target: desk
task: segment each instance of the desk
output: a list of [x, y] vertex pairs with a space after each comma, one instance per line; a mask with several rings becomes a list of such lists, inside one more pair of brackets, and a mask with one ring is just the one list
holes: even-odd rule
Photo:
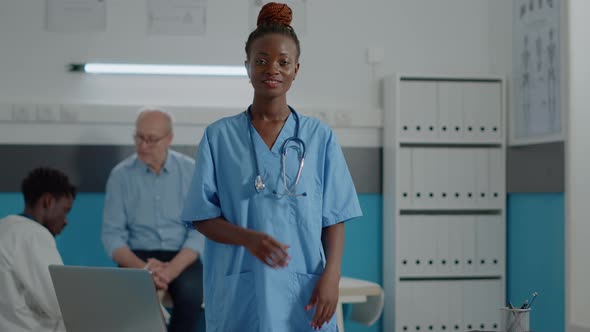
[[364, 280], [346, 277], [342, 277], [339, 286], [339, 302], [337, 308], [337, 323], [339, 332], [344, 332], [343, 315], [342, 304], [347, 303], [355, 304], [351, 315], [351, 319], [369, 326], [373, 324], [380, 316], [383, 308], [384, 298], [383, 289], [378, 284]]

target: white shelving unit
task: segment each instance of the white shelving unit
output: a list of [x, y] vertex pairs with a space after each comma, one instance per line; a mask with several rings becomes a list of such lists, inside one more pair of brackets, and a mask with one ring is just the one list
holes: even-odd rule
[[384, 316], [384, 331], [409, 332], [463, 332], [471, 330], [497, 330], [500, 325], [500, 307], [505, 304], [505, 251], [506, 237], [505, 214], [505, 120], [504, 79], [495, 77], [442, 77], [395, 75], [384, 79], [383, 89], [385, 110], [384, 121], [384, 218], [383, 222], [385, 307]]

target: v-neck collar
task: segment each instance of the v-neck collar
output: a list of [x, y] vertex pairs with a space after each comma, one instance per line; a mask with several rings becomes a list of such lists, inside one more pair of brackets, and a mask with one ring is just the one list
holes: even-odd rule
[[253, 143], [255, 145], [254, 150], [255, 154], [264, 151], [264, 153], [271, 153], [278, 156], [281, 152], [281, 148], [284, 141], [288, 138], [295, 135], [295, 120], [293, 114], [293, 110], [289, 107], [290, 110], [289, 115], [279, 133], [276, 140], [273, 144], [272, 148], [269, 148], [261, 136], [253, 125], [250, 118], [250, 114], [248, 114], [248, 109], [246, 112], [246, 118], [249, 126], [251, 126], [251, 132], [254, 137], [252, 137]]

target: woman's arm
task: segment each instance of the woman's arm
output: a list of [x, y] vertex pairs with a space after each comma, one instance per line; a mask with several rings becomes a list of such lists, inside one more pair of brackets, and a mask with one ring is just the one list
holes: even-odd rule
[[339, 290], [339, 285], [341, 274], [341, 264], [344, 246], [345, 230], [344, 223], [342, 222], [323, 228], [322, 233], [322, 242], [326, 256], [326, 264], [324, 272], [318, 281], [312, 294], [310, 301], [304, 309], [309, 310], [316, 306], [316, 310], [311, 324], [312, 328], [320, 328], [325, 323], [329, 322], [335, 313], [338, 302]]
[[209, 220], [193, 222], [194, 227], [205, 236], [209, 239], [216, 242], [225, 244], [243, 246], [254, 256], [269, 266], [275, 268], [286, 267], [290, 258], [287, 252], [289, 245], [283, 244], [267, 234], [238, 226], [231, 223], [221, 217], [217, 217]]

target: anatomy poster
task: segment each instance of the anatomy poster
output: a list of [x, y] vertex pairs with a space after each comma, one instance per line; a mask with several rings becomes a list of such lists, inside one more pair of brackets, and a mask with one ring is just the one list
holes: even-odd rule
[[514, 0], [513, 49], [513, 77], [512, 81], [513, 93], [512, 97], [511, 138], [511, 144], [525, 144], [563, 140], [563, 128], [560, 103], [560, 8], [560, 0]]

